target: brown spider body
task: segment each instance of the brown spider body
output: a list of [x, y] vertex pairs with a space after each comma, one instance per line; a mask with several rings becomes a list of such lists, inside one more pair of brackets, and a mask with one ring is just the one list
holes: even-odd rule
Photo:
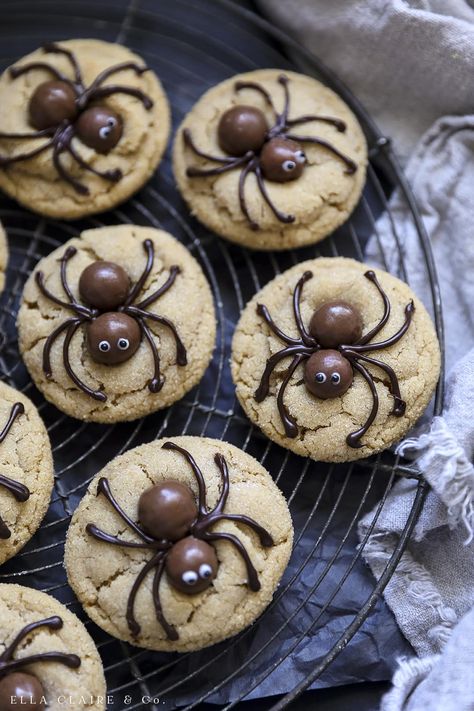
[[298, 281], [293, 294], [293, 312], [299, 335], [296, 339], [288, 336], [275, 324], [267, 308], [260, 303], [257, 307], [257, 313], [265, 320], [271, 331], [287, 345], [269, 358], [255, 394], [256, 401], [261, 402], [268, 396], [270, 388], [270, 377], [275, 367], [286, 357], [292, 358], [277, 394], [277, 403], [286, 436], [292, 438], [297, 436], [298, 428], [295, 420], [288, 411], [283, 401], [285, 390], [298, 366], [304, 362], [303, 381], [309, 392], [321, 400], [343, 395], [353, 383], [354, 370], [364, 378], [370, 389], [373, 403], [370, 414], [362, 427], [347, 436], [346, 441], [350, 447], [359, 448], [363, 445], [359, 442], [373, 422], [378, 412], [379, 400], [373, 377], [365, 364], [378, 367], [388, 376], [390, 391], [394, 401], [392, 415], [399, 417], [405, 413], [406, 404], [402, 399], [396, 374], [390, 366], [365, 354], [372, 351], [382, 350], [398, 342], [408, 330], [415, 308], [412, 300], [405, 306], [405, 322], [393, 336], [379, 343], [371, 343], [372, 339], [379, 333], [387, 322], [390, 314], [390, 303], [374, 272], [369, 270], [363, 275], [376, 286], [383, 300], [384, 312], [380, 322], [367, 334], [362, 334], [362, 317], [356, 308], [345, 302], [337, 301], [325, 303], [313, 313], [308, 330], [302, 319], [300, 309], [301, 294], [305, 282], [312, 278], [312, 272], [306, 271]]
[[153, 105], [152, 99], [135, 87], [108, 84], [102, 85], [110, 76], [125, 70], [132, 70], [139, 76], [149, 69], [132, 62], [125, 62], [110, 67], [99, 74], [90, 86], [86, 87], [76, 57], [71, 51], [53, 43], [42, 47], [45, 52], [65, 55], [73, 70], [74, 78], [70, 79], [57, 69], [46, 62], [35, 61], [9, 70], [13, 79], [36, 69], [47, 71], [54, 78], [40, 84], [33, 93], [28, 104], [29, 121], [34, 131], [30, 133], [12, 133], [0, 132], [0, 139], [29, 139], [46, 138], [45, 142], [34, 149], [10, 157], [0, 155], [0, 167], [5, 167], [34, 157], [51, 148], [53, 164], [61, 178], [71, 185], [79, 194], [88, 195], [90, 190], [67, 171], [61, 161], [62, 154], [66, 153], [83, 169], [111, 182], [118, 182], [123, 176], [119, 169], [100, 171], [89, 165], [78, 153], [72, 142], [76, 136], [86, 145], [101, 154], [108, 154], [118, 143], [122, 135], [123, 126], [121, 117], [109, 107], [96, 102], [117, 93], [127, 94], [138, 98], [148, 111]]
[[[56, 615], [27, 625], [20, 631], [0, 656], [0, 708], [5, 711], [13, 710], [17, 705], [26, 711], [35, 711], [46, 708], [45, 692], [40, 680], [34, 675], [23, 670], [33, 664], [52, 662], [60, 663], [72, 669], [78, 668], [81, 664], [81, 660], [77, 655], [58, 652], [50, 652], [26, 655], [18, 659], [12, 658], [21, 642], [36, 630], [43, 628], [51, 630], [60, 630], [63, 625], [62, 619]], [[13, 696], [14, 701], [10, 702]]]
[[265, 180], [283, 183], [298, 179], [303, 173], [306, 163], [306, 158], [302, 144], [311, 143], [322, 147], [336, 155], [346, 166], [346, 173], [353, 174], [357, 169], [357, 164], [329, 142], [313, 136], [300, 136], [292, 133], [292, 128], [313, 121], [323, 122], [332, 125], [339, 132], [345, 132], [346, 124], [340, 119], [325, 116], [309, 115], [289, 120], [289, 110], [290, 98], [288, 86], [289, 78], [282, 74], [277, 80], [283, 88], [285, 96], [284, 107], [281, 113], [277, 112], [270, 94], [260, 84], [252, 82], [236, 82], [234, 90], [251, 89], [261, 94], [274, 113], [276, 122], [270, 127], [261, 109], [252, 106], [238, 105], [227, 110], [221, 117], [217, 129], [219, 146], [228, 156], [214, 156], [200, 150], [195, 144], [189, 129], [184, 129], [183, 134], [184, 143], [198, 156], [219, 165], [213, 168], [189, 167], [186, 172], [188, 177], [205, 177], [219, 175], [233, 169], [241, 169], [238, 189], [240, 208], [252, 229], [258, 229], [259, 225], [249, 214], [244, 191], [246, 179], [250, 173], [254, 173], [260, 193], [278, 220], [284, 223], [293, 223], [295, 216], [279, 211], [271, 199], [265, 185]]
[[129, 594], [126, 617], [129, 629], [133, 637], [139, 636], [140, 627], [135, 617], [134, 610], [136, 595], [146, 576], [154, 569], [153, 588], [153, 599], [157, 619], [170, 640], [178, 640], [178, 634], [175, 628], [167, 621], [162, 609], [159, 591], [162, 575], [166, 572], [168, 581], [175, 589], [187, 594], [196, 594], [208, 588], [217, 575], [218, 561], [213, 542], [226, 541], [233, 545], [242, 557], [246, 567], [249, 588], [254, 591], [261, 589], [258, 575], [243, 544], [237, 536], [226, 532], [213, 532], [210, 527], [222, 520], [231, 520], [250, 527], [258, 536], [262, 545], [266, 547], [275, 545], [271, 535], [253, 519], [241, 514], [228, 514], [224, 511], [229, 492], [229, 473], [225, 458], [220, 454], [216, 454], [214, 459], [222, 478], [222, 487], [219, 499], [213, 510], [209, 511], [206, 502], [206, 487], [203, 475], [195, 460], [188, 451], [172, 442], [166, 442], [162, 448], [181, 453], [192, 469], [198, 488], [198, 502], [188, 486], [172, 480], [159, 483], [144, 491], [138, 502], [138, 516], [141, 526], [134, 522], [123, 510], [113, 496], [107, 479], [100, 478], [97, 494], [103, 494], [120, 517], [139, 538], [140, 542], [128, 541], [106, 533], [93, 524], [88, 524], [85, 530], [97, 540], [117, 546], [153, 551], [153, 555], [140, 571]]
[[[19, 502], [24, 502], [28, 500], [30, 496], [30, 491], [26, 486], [4, 475], [0, 475], [0, 486], [9, 491], [15, 498]], [[0, 445], [6, 438], [17, 418], [24, 413], [24, 407], [22, 403], [18, 402], [13, 405], [7, 422], [0, 433]], [[6, 540], [11, 537], [11, 531], [0, 516], [0, 539]]]
[[67, 282], [66, 266], [77, 250], [73, 247], [67, 248], [60, 260], [61, 282], [68, 301], [63, 300], [52, 294], [45, 285], [43, 272], [38, 271], [35, 276], [37, 286], [44, 296], [55, 303], [73, 312], [73, 316], [60, 324], [47, 338], [43, 350], [43, 370], [47, 378], [52, 378], [50, 355], [52, 347], [57, 338], [65, 332], [63, 347], [63, 361], [68, 376], [80, 390], [96, 400], [104, 402], [108, 399], [104, 392], [92, 390], [74, 372], [69, 359], [69, 351], [71, 340], [78, 329], [85, 324], [88, 350], [94, 361], [112, 366], [129, 360], [138, 349], [143, 339], [149, 344], [154, 360], [154, 373], [148, 384], [150, 392], [157, 393], [163, 387], [164, 379], [160, 371], [160, 357], [150, 329], [146, 322], [149, 318], [170, 330], [176, 343], [177, 364], [183, 366], [187, 364], [186, 349], [173, 323], [169, 319], [146, 310], [171, 288], [180, 272], [179, 266], [171, 266], [168, 278], [163, 285], [148, 297], [137, 303], [137, 299], [153, 267], [154, 259], [154, 244], [149, 238], [142, 243], [148, 260], [141, 275], [136, 284], [131, 284], [127, 272], [116, 263], [101, 261], [94, 262], [83, 271], [79, 280], [79, 293], [84, 303], [77, 302]]

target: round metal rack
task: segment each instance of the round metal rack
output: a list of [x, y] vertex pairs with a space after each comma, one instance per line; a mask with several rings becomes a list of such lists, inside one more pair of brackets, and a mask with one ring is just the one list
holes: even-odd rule
[[[390, 145], [347, 89], [313, 56], [255, 14], [228, 0], [67, 0], [2, 0], [0, 7], [0, 69], [47, 41], [86, 36], [121, 42], [140, 54], [161, 78], [170, 99], [175, 128], [199, 96], [212, 85], [236, 73], [266, 66], [301, 69], [318, 77], [338, 91], [358, 115], [372, 151], [367, 183], [361, 202], [349, 222], [317, 247], [286, 253], [253, 253], [216, 237], [191, 218], [173, 183], [169, 150], [155, 177], [137, 196], [110, 213], [72, 223], [48, 220], [32, 214], [5, 198], [0, 198], [0, 217], [8, 233], [11, 257], [5, 290], [0, 300], [0, 378], [27, 393], [37, 405], [49, 429], [55, 460], [55, 489], [46, 520], [27, 548], [0, 569], [0, 581], [25, 584], [51, 593], [85, 620], [102, 656], [114, 709], [197, 708], [210, 701], [228, 709], [258, 695], [260, 708], [282, 709], [331, 668], [340, 682], [357, 679], [357, 668], [349, 676], [338, 658], [347, 645], [358, 650], [350, 659], [365, 660], [366, 648], [359, 640], [368, 624], [375, 636], [388, 628], [401, 647], [405, 644], [381, 595], [401, 556], [422, 505], [425, 488], [416, 471], [389, 452], [356, 464], [334, 466], [304, 460], [274, 445], [249, 423], [235, 400], [229, 369], [230, 339], [238, 316], [248, 299], [270, 279], [292, 265], [309, 257], [346, 255], [362, 260], [367, 239], [378, 236], [377, 217], [390, 211], [389, 198], [395, 188], [409, 208], [425, 257], [426, 281], [430, 288], [432, 313], [442, 342], [441, 306], [432, 255], [416, 206]], [[131, 447], [159, 437], [180, 434], [210, 436], [228, 440], [257, 457], [272, 474], [288, 500], [295, 524], [295, 548], [292, 561], [271, 605], [257, 623], [234, 638], [200, 653], [179, 655], [150, 653], [112, 639], [87, 620], [68, 585], [63, 567], [63, 545], [70, 518], [94, 474], [113, 457]], [[83, 229], [122, 221], [165, 228], [181, 240], [201, 264], [213, 289], [218, 319], [218, 339], [213, 361], [200, 386], [167, 410], [139, 421], [113, 426], [87, 424], [66, 417], [42, 398], [30, 381], [18, 352], [15, 323], [23, 286], [38, 260]], [[413, 481], [413, 504], [400, 539], [379, 581], [374, 580], [364, 563], [364, 548], [394, 484], [401, 475]], [[398, 247], [398, 276], [410, 280], [403, 257], [403, 240], [392, 219], [392, 237]], [[372, 509], [374, 513], [367, 535], [359, 542], [356, 523]], [[441, 410], [441, 385], [436, 395], [435, 412]]]

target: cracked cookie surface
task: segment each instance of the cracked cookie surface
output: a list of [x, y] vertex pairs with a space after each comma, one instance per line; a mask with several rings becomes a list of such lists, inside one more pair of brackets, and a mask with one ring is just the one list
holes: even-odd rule
[[260, 224], [260, 230], [251, 229], [239, 205], [238, 187], [241, 170], [237, 168], [221, 175], [210, 177], [187, 177], [186, 170], [189, 166], [217, 167], [197, 156], [183, 144], [183, 129], [190, 129], [195, 144], [203, 151], [216, 156], [226, 156], [219, 145], [217, 128], [221, 115], [232, 106], [243, 105], [255, 107], [263, 111], [270, 126], [274, 121], [274, 115], [261, 95], [249, 89], [234, 92], [235, 81], [257, 82], [269, 92], [278, 111], [282, 109], [284, 98], [283, 87], [277, 82], [282, 70], [264, 69], [239, 75], [225, 81], [207, 91], [189, 112], [177, 132], [173, 149], [173, 165], [177, 184], [192, 212], [199, 220], [218, 234], [232, 241], [254, 249], [282, 250], [316, 243], [331, 233], [346, 220], [358, 202], [365, 180], [367, 149], [363, 133], [354, 115], [343, 101], [331, 90], [311, 77], [287, 71], [283, 73], [289, 78], [290, 108], [289, 119], [308, 114], [328, 115], [344, 121], [347, 125], [345, 133], [338, 132], [333, 126], [315, 121], [293, 128], [291, 134], [314, 136], [327, 141], [357, 163], [359, 169], [352, 175], [345, 174], [345, 164], [330, 152], [320, 146], [304, 143], [303, 147], [308, 161], [301, 176], [295, 180], [283, 183], [264, 181], [271, 199], [280, 210], [295, 216], [294, 224], [284, 224], [275, 217], [257, 188], [256, 178], [253, 173], [248, 176], [245, 188], [245, 194], [250, 215]]
[[[166, 232], [146, 227], [123, 225], [88, 230], [65, 244], [40, 261], [25, 285], [18, 321], [20, 351], [34, 383], [47, 399], [68, 415], [82, 420], [108, 423], [136, 419], [163, 408], [178, 400], [200, 381], [210, 361], [215, 341], [215, 319], [212, 295], [206, 279], [199, 265], [184, 246]], [[174, 323], [187, 351], [187, 365], [177, 365], [176, 344], [170, 331], [161, 324], [149, 321], [149, 328], [159, 353], [161, 370], [164, 380], [163, 388], [157, 393], [150, 392], [148, 385], [154, 371], [153, 355], [144, 337], [135, 353], [128, 361], [114, 365], [107, 365], [93, 360], [87, 347], [86, 328], [82, 325], [71, 340], [70, 362], [79, 377], [95, 390], [102, 390], [107, 396], [106, 402], [99, 402], [77, 388], [66, 372], [63, 359], [64, 333], [57, 338], [51, 350], [52, 378], [48, 379], [43, 370], [43, 350], [47, 338], [54, 329], [73, 315], [70, 311], [52, 302], [40, 293], [34, 275], [43, 270], [45, 285], [63, 300], [65, 296], [61, 283], [59, 259], [70, 246], [78, 250], [67, 265], [67, 278], [75, 299], [80, 301], [78, 287], [80, 275], [87, 266], [98, 259], [112, 261], [124, 268], [133, 283], [137, 282], [144, 268], [146, 260], [143, 244], [148, 239], [153, 242], [155, 255], [153, 268], [139, 296], [143, 300], [165, 282], [174, 264], [181, 268], [173, 286], [147, 310], [167, 318]]]
[[0, 223], [0, 293], [3, 289], [5, 284], [5, 275], [8, 259], [8, 248], [7, 239], [5, 231], [1, 222]]
[[[49, 711], [56, 711], [69, 707], [99, 711], [105, 710], [105, 700], [106, 688], [104, 674], [99, 654], [85, 627], [74, 614], [48, 594], [14, 584], [0, 584], [0, 654], [5, 650], [22, 628], [31, 623], [53, 616], [59, 616], [63, 622], [62, 628], [57, 630], [39, 629], [28, 636], [13, 655], [16, 658], [56, 651], [61, 653], [78, 655], [82, 660], [79, 668], [73, 669], [56, 662], [34, 663], [28, 666], [28, 671], [38, 678], [43, 686]], [[20, 700], [17, 707], [21, 708]]]
[[303, 364], [298, 365], [284, 394], [284, 402], [299, 429], [296, 438], [286, 436], [277, 405], [277, 394], [292, 358], [286, 358], [279, 363], [271, 377], [269, 394], [260, 404], [254, 397], [268, 358], [285, 346], [255, 311], [259, 302], [267, 307], [275, 323], [288, 335], [296, 338], [298, 334], [293, 314], [292, 295], [296, 284], [306, 270], [313, 272], [313, 277], [303, 285], [301, 303], [301, 312], [304, 323], [308, 325], [314, 311], [325, 302], [342, 300], [358, 308], [362, 316], [364, 334], [372, 329], [380, 320], [384, 311], [383, 302], [373, 284], [364, 277], [368, 265], [344, 258], [319, 258], [301, 263], [275, 278], [253, 297], [242, 313], [233, 338], [232, 351], [232, 373], [238, 399], [248, 417], [272, 440], [295, 453], [320, 461], [341, 462], [363, 458], [386, 449], [401, 438], [420, 417], [429, 403], [439, 377], [440, 367], [439, 346], [433, 324], [424, 306], [405, 283], [380, 269], [373, 270], [391, 302], [391, 312], [388, 321], [374, 340], [382, 341], [397, 332], [405, 320], [405, 307], [412, 298], [415, 305], [414, 317], [406, 333], [395, 345], [367, 354], [392, 367], [398, 378], [402, 397], [406, 402], [406, 413], [399, 418], [391, 414], [394, 402], [390, 393], [388, 377], [374, 365], [364, 364], [373, 376], [379, 400], [379, 411], [373, 423], [361, 440], [362, 448], [355, 449], [346, 444], [346, 437], [365, 423], [372, 407], [372, 396], [368, 385], [359, 373], [355, 374], [352, 384], [342, 396], [324, 400], [313, 396], [306, 388], [303, 381]]
[[26, 396], [5, 384], [0, 382], [0, 432], [4, 427], [9, 419], [14, 403], [21, 403], [26, 410], [16, 418], [4, 441], [0, 443], [0, 474], [29, 488], [30, 495], [27, 501], [21, 502], [17, 501], [11, 492], [0, 485], [0, 516], [11, 532], [11, 537], [0, 541], [0, 564], [12, 557], [30, 540], [38, 528], [47, 511], [53, 486], [53, 461], [48, 434], [35, 406]]
[[[0, 171], [0, 188], [30, 210], [52, 217], [70, 219], [108, 210], [128, 199], [150, 178], [160, 161], [166, 146], [170, 129], [170, 113], [167, 98], [156, 75], [151, 70], [138, 77], [132, 70], [125, 70], [108, 78], [103, 86], [119, 84], [141, 89], [155, 102], [150, 110], [146, 110], [140, 100], [130, 95], [116, 94], [101, 100], [101, 104], [117, 112], [123, 120], [123, 134], [118, 144], [106, 155], [97, 153], [77, 138], [73, 138], [73, 144], [83, 160], [99, 171], [121, 169], [123, 178], [115, 184], [82, 169], [66, 154], [61, 158], [70, 173], [88, 187], [90, 195], [81, 195], [70, 185], [60, 178], [53, 164], [51, 149], [31, 159], [15, 163]], [[27, 110], [28, 101], [39, 84], [52, 78], [48, 71], [36, 69], [14, 79], [10, 78], [8, 70], [0, 77], [0, 130], [6, 132], [32, 132]], [[82, 71], [86, 85], [90, 85], [100, 72], [116, 64], [133, 61], [143, 66], [143, 60], [123, 46], [92, 39], [75, 39], [56, 43], [75, 53]], [[64, 56], [43, 51], [39, 49], [17, 62], [14, 67], [33, 61], [43, 61], [72, 78], [71, 67]], [[45, 142], [45, 138], [33, 139], [0, 139], [0, 154], [10, 157], [39, 146]]]
[[[185, 436], [159, 440], [133, 449], [111, 461], [94, 479], [73, 517], [67, 536], [65, 560], [69, 581], [85, 610], [95, 623], [115, 637], [146, 648], [167, 651], [191, 651], [214, 644], [235, 634], [252, 623], [269, 604], [291, 555], [293, 531], [290, 515], [284, 498], [265, 469], [252, 457], [230, 444], [212, 439]], [[275, 543], [273, 547], [263, 549], [255, 532], [237, 522], [221, 521], [214, 526], [213, 530], [236, 534], [247, 549], [261, 583], [261, 590], [253, 593], [246, 585], [246, 569], [242, 559], [226, 540], [214, 543], [219, 563], [217, 577], [206, 591], [193, 595], [185, 594], [170, 586], [164, 574], [160, 588], [161, 605], [167, 620], [177, 628], [179, 640], [170, 641], [156, 618], [152, 595], [152, 574], [148, 575], [136, 598], [135, 613], [142, 630], [136, 639], [131, 636], [126, 620], [127, 599], [138, 572], [151, 557], [150, 552], [108, 545], [95, 539], [86, 532], [86, 524], [95, 523], [108, 532], [131, 540], [135, 538], [103, 497], [96, 494], [99, 477], [106, 477], [118, 502], [133, 521], [137, 521], [139, 496], [153, 484], [172, 479], [187, 484], [197, 496], [196, 481], [189, 467], [177, 452], [162, 449], [162, 443], [170, 441], [188, 450], [201, 468], [206, 483], [208, 508], [214, 508], [221, 490], [221, 479], [214, 460], [215, 453], [220, 453], [226, 458], [230, 477], [230, 493], [225, 509], [226, 513], [245, 514], [254, 519], [270, 533]]]

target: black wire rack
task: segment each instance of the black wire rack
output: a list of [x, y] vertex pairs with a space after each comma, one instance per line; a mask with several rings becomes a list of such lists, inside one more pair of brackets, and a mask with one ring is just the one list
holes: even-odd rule
[[[308, 257], [347, 255], [362, 261], [366, 242], [372, 236], [379, 240], [377, 218], [390, 210], [388, 199], [396, 187], [408, 207], [425, 257], [426, 283], [430, 286], [432, 314], [442, 343], [441, 303], [432, 255], [416, 205], [387, 138], [383, 136], [357, 101], [320, 61], [258, 16], [229, 0], [88, 0], [2, 0], [0, 7], [0, 65], [2, 69], [46, 41], [84, 36], [124, 43], [143, 56], [161, 78], [170, 99], [175, 127], [205, 89], [233, 74], [265, 66], [301, 69], [314, 75], [339, 92], [359, 117], [369, 143], [371, 160], [363, 198], [349, 222], [317, 247], [286, 253], [253, 253], [215, 237], [190, 217], [173, 184], [169, 150], [155, 178], [128, 203], [107, 214], [69, 224], [35, 216], [5, 198], [0, 198], [0, 218], [7, 230], [11, 255], [5, 290], [0, 301], [0, 377], [32, 397], [48, 427], [55, 459], [55, 486], [50, 508], [41, 529], [24, 550], [0, 569], [0, 582], [17, 582], [49, 592], [82, 617], [96, 642], [105, 665], [109, 693], [115, 709], [201, 708], [208, 700], [229, 709], [258, 694], [260, 708], [282, 709], [322, 677], [344, 649], [369, 622], [382, 619], [389, 626], [391, 618], [382, 601], [382, 592], [401, 557], [423, 503], [425, 485], [415, 470], [390, 452], [350, 465], [325, 465], [297, 457], [271, 443], [246, 420], [235, 399], [229, 371], [230, 338], [238, 316], [248, 299], [272, 277]], [[199, 653], [176, 655], [149, 653], [112, 639], [86, 619], [66, 582], [62, 561], [64, 540], [70, 518], [94, 474], [114, 456], [143, 442], [181, 433], [226, 439], [257, 457], [271, 473], [288, 500], [295, 524], [295, 549], [292, 562], [270, 606], [257, 623], [233, 639]], [[218, 320], [217, 346], [211, 366], [199, 387], [167, 410], [137, 422], [110, 426], [82, 423], [66, 417], [42, 399], [29, 379], [17, 350], [15, 322], [23, 285], [38, 260], [84, 228], [126, 222], [166, 228], [184, 243], [201, 264], [214, 291]], [[373, 579], [364, 564], [364, 547], [399, 476], [413, 479], [413, 504], [400, 539], [378, 582]], [[403, 256], [403, 238], [391, 218], [392, 237], [398, 249], [398, 276], [410, 282]], [[363, 541], [357, 541], [357, 521], [375, 507], [372, 522]], [[435, 397], [434, 412], [441, 410], [442, 383]], [[278, 702], [270, 697], [280, 691]]]

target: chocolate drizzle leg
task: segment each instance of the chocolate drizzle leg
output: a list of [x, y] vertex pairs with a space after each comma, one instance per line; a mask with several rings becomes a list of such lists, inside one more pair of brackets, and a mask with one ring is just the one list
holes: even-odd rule
[[53, 662], [61, 664], [71, 669], [78, 669], [81, 664], [81, 659], [77, 655], [58, 652], [47, 652], [27, 655], [15, 660], [14, 655], [21, 643], [35, 631], [41, 629], [48, 629], [54, 631], [60, 630], [64, 624], [62, 620], [58, 615], [25, 625], [0, 656], [0, 708], [9, 707], [10, 697], [24, 696], [23, 701], [17, 701], [26, 709], [40, 708], [44, 706], [42, 700], [45, 696], [45, 691], [39, 678], [28, 671], [23, 671], [33, 664]]
[[69, 61], [74, 77], [70, 78], [45, 61], [37, 61], [10, 68], [9, 72], [12, 80], [35, 70], [47, 71], [54, 79], [39, 84], [28, 101], [29, 123], [34, 130], [29, 133], [0, 132], [0, 139], [9, 140], [46, 138], [45, 142], [36, 148], [9, 156], [0, 154], [0, 168], [5, 168], [18, 162], [30, 159], [51, 148], [51, 160], [59, 176], [79, 194], [88, 196], [89, 188], [74, 177], [61, 161], [61, 156], [66, 153], [83, 170], [112, 183], [118, 182], [123, 176], [119, 169], [99, 171], [84, 160], [73, 145], [73, 139], [77, 138], [100, 154], [108, 154], [118, 143], [123, 133], [122, 118], [106, 105], [98, 102], [114, 94], [125, 94], [137, 98], [148, 111], [153, 107], [153, 100], [139, 88], [114, 84], [102, 85], [109, 77], [123, 71], [131, 70], [139, 77], [149, 69], [134, 62], [123, 62], [108, 68], [99, 74], [89, 87], [85, 86], [80, 67], [74, 52], [53, 43], [42, 46], [45, 53], [63, 54]]
[[169, 330], [175, 340], [178, 366], [187, 365], [187, 352], [175, 326], [169, 319], [149, 311], [149, 307], [161, 298], [174, 285], [181, 269], [175, 265], [171, 266], [167, 280], [149, 296], [135, 304], [154, 265], [154, 243], [148, 238], [142, 243], [147, 258], [144, 270], [135, 284], [131, 284], [129, 277], [123, 268], [113, 262], [95, 261], [82, 272], [79, 281], [79, 293], [84, 303], [76, 300], [69, 285], [67, 277], [67, 265], [77, 252], [76, 247], [69, 246], [59, 260], [61, 282], [67, 301], [53, 294], [46, 285], [43, 272], [38, 271], [34, 277], [39, 290], [45, 298], [72, 312], [72, 316], [57, 326], [46, 339], [43, 349], [43, 371], [47, 379], [52, 379], [51, 350], [58, 337], [65, 332], [62, 350], [64, 367], [69, 378], [83, 393], [100, 402], [107, 401], [107, 395], [101, 390], [95, 390], [87, 385], [75, 372], [69, 357], [70, 346], [74, 336], [81, 326], [85, 326], [87, 333], [87, 348], [94, 361], [112, 366], [129, 360], [139, 348], [142, 338], [148, 343], [152, 353], [154, 364], [154, 373], [148, 384], [149, 391], [156, 394], [163, 387], [164, 379], [160, 372], [160, 357], [152, 332], [145, 321], [150, 320]]
[[293, 134], [290, 129], [312, 122], [321, 122], [332, 126], [340, 133], [347, 131], [345, 122], [335, 117], [314, 115], [304, 115], [289, 120], [290, 98], [288, 76], [280, 75], [277, 80], [284, 90], [284, 106], [281, 114], [277, 111], [270, 93], [261, 85], [255, 82], [237, 81], [234, 86], [236, 92], [246, 89], [259, 93], [274, 113], [274, 123], [270, 127], [263, 112], [254, 106], [239, 105], [232, 107], [222, 114], [217, 129], [219, 146], [228, 155], [222, 156], [205, 153], [196, 145], [188, 128], [183, 130], [183, 144], [199, 157], [218, 167], [203, 167], [191, 166], [187, 168], [186, 175], [191, 178], [217, 176], [231, 170], [240, 169], [238, 192], [240, 208], [251, 229], [258, 230], [260, 225], [249, 213], [245, 192], [245, 184], [250, 173], [255, 175], [257, 189], [279, 222], [289, 224], [295, 221], [295, 216], [281, 211], [277, 208], [267, 190], [266, 181], [285, 183], [301, 177], [306, 164], [306, 157], [302, 146], [306, 143], [318, 145], [338, 158], [346, 167], [346, 174], [354, 174], [357, 169], [357, 164], [328, 141], [318, 137]]
[[[30, 495], [29, 489], [24, 485], [4, 475], [0, 475], [0, 486], [8, 490], [18, 502], [23, 503], [29, 499]], [[22, 403], [18, 402], [13, 405], [7, 422], [0, 433], [0, 445], [4, 442], [17, 418], [24, 413], [24, 407]], [[11, 538], [11, 531], [0, 516], [0, 539], [5, 540]]]
[[296, 284], [292, 298], [294, 319], [299, 335], [296, 339], [285, 334], [273, 320], [267, 307], [262, 304], [257, 304], [257, 314], [262, 317], [274, 335], [285, 343], [285, 347], [269, 356], [254, 396], [257, 402], [261, 402], [270, 394], [270, 379], [277, 365], [286, 358], [292, 358], [289, 368], [284, 374], [276, 394], [278, 411], [287, 437], [294, 438], [299, 434], [295, 418], [291, 416], [284, 402], [284, 395], [292, 377], [300, 364], [304, 363], [303, 381], [308, 392], [320, 399], [336, 398], [343, 395], [353, 383], [355, 369], [368, 384], [372, 399], [372, 408], [364, 426], [346, 436], [348, 446], [359, 449], [362, 445], [361, 440], [375, 420], [379, 406], [379, 400], [373, 376], [364, 364], [369, 364], [383, 371], [389, 380], [389, 387], [394, 403], [391, 415], [403, 417], [407, 406], [401, 395], [397, 375], [390, 366], [366, 354], [372, 351], [383, 350], [397, 343], [406, 333], [410, 325], [415, 309], [413, 301], [409, 302], [405, 308], [405, 320], [400, 329], [392, 336], [381, 342], [375, 343], [369, 342], [385, 327], [390, 315], [390, 303], [374, 272], [369, 270], [363, 276], [375, 285], [382, 299], [384, 310], [379, 323], [364, 335], [362, 331], [362, 317], [358, 309], [343, 301], [326, 302], [314, 312], [307, 328], [301, 316], [300, 303], [303, 286], [313, 276], [312, 272], [306, 271]]
[[154, 554], [142, 567], [130, 590], [126, 611], [126, 621], [131, 634], [135, 639], [140, 633], [141, 629], [134, 612], [136, 596], [147, 575], [154, 570], [152, 589], [156, 617], [169, 640], [176, 641], [179, 637], [177, 629], [167, 621], [162, 608], [159, 590], [162, 577], [165, 571], [169, 582], [176, 590], [186, 594], [195, 594], [206, 590], [217, 575], [218, 559], [212, 543], [219, 541], [230, 543], [242, 557], [247, 571], [247, 585], [253, 591], [260, 590], [260, 581], [256, 570], [245, 547], [236, 535], [226, 532], [217, 532], [210, 530], [213, 525], [223, 520], [234, 521], [253, 529], [263, 547], [270, 547], [275, 544], [268, 531], [247, 515], [226, 513], [225, 508], [229, 493], [230, 483], [227, 462], [221, 454], [216, 454], [214, 460], [221, 477], [221, 492], [214, 509], [208, 511], [206, 483], [201, 470], [190, 452], [169, 440], [163, 445], [163, 449], [177, 452], [183, 456], [193, 472], [198, 490], [197, 504], [191, 489], [178, 481], [168, 480], [156, 484], [143, 492], [138, 503], [138, 515], [140, 524], [134, 522], [123, 510], [114, 497], [107, 479], [100, 478], [97, 493], [105, 496], [110, 505], [140, 541], [131, 541], [106, 533], [93, 524], [86, 525], [86, 531], [98, 541], [122, 547], [148, 549]]

